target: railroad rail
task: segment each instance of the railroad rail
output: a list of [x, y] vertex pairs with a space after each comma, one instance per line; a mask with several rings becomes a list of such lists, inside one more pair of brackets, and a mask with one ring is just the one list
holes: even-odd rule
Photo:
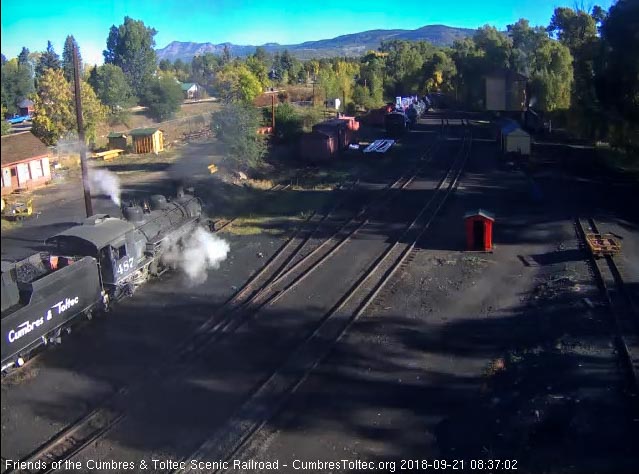
[[[639, 313], [631, 295], [627, 289], [621, 273], [616, 263], [614, 255], [607, 252], [599, 254], [589, 243], [588, 235], [602, 235], [599, 230], [594, 218], [577, 218], [575, 222], [577, 233], [586, 248], [590, 250], [590, 260], [595, 279], [610, 309], [615, 329], [615, 343], [625, 372], [628, 378], [628, 388], [635, 397], [639, 396]], [[639, 410], [639, 397], [635, 402], [635, 408]]]
[[[165, 363], [150, 371], [132, 385], [121, 388], [112, 394], [96, 408], [53, 437], [21, 461], [33, 463], [43, 461], [46, 468], [37, 471], [21, 470], [8, 470], [4, 472], [41, 473], [52, 472], [51, 466], [54, 461], [63, 461], [71, 458], [119, 424], [125, 417], [127, 399], [153, 377], [165, 376], [167, 365], [187, 361], [196, 356], [212, 342], [221, 336], [237, 329], [247, 317], [239, 318], [237, 312], [243, 309], [245, 314], [258, 295], [262, 297], [272, 294], [272, 289], [275, 282], [279, 283], [292, 274], [290, 263], [302, 250], [312, 237], [324, 224], [335, 209], [339, 207], [340, 202], [324, 215], [314, 214], [308, 220], [305, 226], [300, 227], [295, 233], [243, 287], [227, 301], [205, 322], [195, 332]], [[320, 244], [317, 248], [302, 257], [294, 266], [299, 281], [316, 269], [328, 258], [326, 254], [321, 258], [311, 263], [309, 255], [317, 255], [324, 244]], [[383, 197], [387, 197], [392, 190], [406, 187], [417, 175], [407, 177], [403, 176], [387, 187]], [[367, 222], [366, 214], [373, 205], [369, 204], [326, 240], [331, 240], [356, 218]], [[259, 302], [251, 307], [250, 315], [262, 306]], [[309, 262], [300, 273], [303, 261]], [[343, 245], [346, 239], [342, 239], [337, 245]], [[329, 256], [336, 251], [334, 246]], [[362, 228], [362, 224], [355, 228]]]
[[[398, 239], [384, 251], [360, 277], [324, 317], [317, 328], [302, 342], [282, 366], [274, 372], [234, 414], [195, 452], [183, 459], [211, 459], [223, 461], [231, 458], [243, 447], [260, 428], [279, 411], [287, 400], [300, 386], [317, 365], [327, 356], [352, 323], [363, 314], [388, 282], [407, 260], [424, 234], [430, 227], [449, 197], [456, 188], [471, 151], [472, 138], [469, 130], [464, 136], [460, 151], [428, 201]], [[171, 471], [175, 474], [198, 472], [186, 467]]]

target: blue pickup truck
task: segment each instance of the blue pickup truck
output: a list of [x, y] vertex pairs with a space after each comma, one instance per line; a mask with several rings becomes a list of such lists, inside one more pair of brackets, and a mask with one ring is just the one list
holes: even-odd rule
[[27, 121], [31, 121], [32, 117], [30, 115], [16, 116], [10, 118], [6, 120], [8, 122], [13, 125], [17, 124], [21, 124]]

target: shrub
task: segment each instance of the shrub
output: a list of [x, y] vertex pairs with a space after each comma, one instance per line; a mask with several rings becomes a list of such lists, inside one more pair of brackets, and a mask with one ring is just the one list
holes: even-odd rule
[[238, 169], [245, 170], [259, 166], [266, 152], [266, 145], [263, 136], [257, 134], [257, 130], [261, 125], [260, 113], [251, 106], [240, 103], [229, 103], [221, 110], [212, 115], [211, 129], [216, 135], [224, 148], [226, 155], [225, 159]]

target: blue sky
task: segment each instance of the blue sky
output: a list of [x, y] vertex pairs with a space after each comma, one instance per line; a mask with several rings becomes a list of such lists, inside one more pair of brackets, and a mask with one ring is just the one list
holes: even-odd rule
[[[227, 41], [237, 44], [262, 44], [268, 42], [289, 44], [321, 39], [372, 29], [412, 29], [431, 24], [475, 28], [487, 23], [502, 28], [522, 17], [530, 19], [532, 25], [547, 25], [555, 6], [574, 6], [574, 0], [457, 0], [453, 1], [405, 0], [398, 2], [386, 0], [325, 0], [320, 2], [283, 0], [279, 2], [232, 0], [95, 0], [55, 1], [31, 0], [24, 2], [13, 0], [1, 0], [1, 51], [8, 58], [15, 57], [24, 45], [32, 51], [44, 50], [49, 39], [60, 55], [67, 34], [73, 34], [79, 44], [83, 59], [89, 63], [101, 63], [110, 25], [121, 25], [125, 14], [141, 21], [159, 31], [155, 38], [158, 47], [164, 47], [173, 40], [220, 43]], [[598, 4], [607, 9], [614, 0], [584, 1], [585, 6]]]

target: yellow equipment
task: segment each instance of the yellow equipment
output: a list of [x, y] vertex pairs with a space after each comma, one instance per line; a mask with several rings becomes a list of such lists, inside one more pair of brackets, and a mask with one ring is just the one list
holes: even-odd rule
[[2, 198], [2, 216], [10, 220], [21, 220], [32, 215], [33, 213], [33, 200], [34, 199], [30, 198], [26, 201], [7, 202]]

